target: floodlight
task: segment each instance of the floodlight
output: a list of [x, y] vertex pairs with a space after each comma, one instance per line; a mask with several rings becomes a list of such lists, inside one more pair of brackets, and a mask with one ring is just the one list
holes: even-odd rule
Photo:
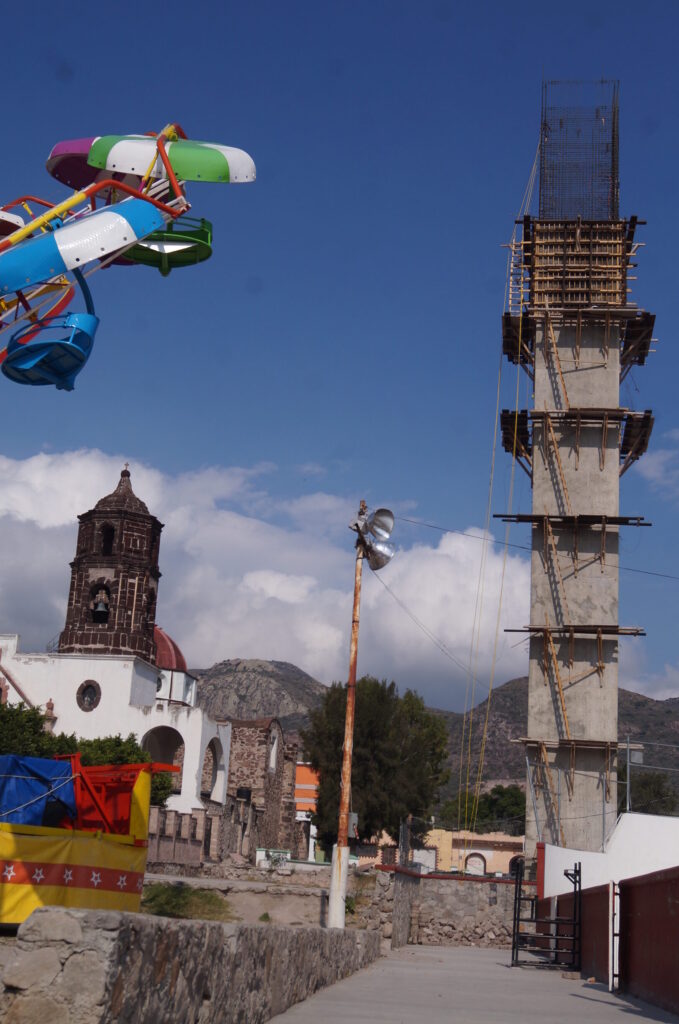
[[363, 544], [365, 552], [370, 568], [374, 570], [378, 570], [386, 566], [393, 557], [395, 553], [395, 549], [393, 545], [381, 540], [374, 540], [363, 538]]
[[390, 509], [380, 508], [369, 514], [365, 522], [365, 529], [372, 533], [378, 540], [385, 541], [389, 539], [394, 527], [394, 516]]

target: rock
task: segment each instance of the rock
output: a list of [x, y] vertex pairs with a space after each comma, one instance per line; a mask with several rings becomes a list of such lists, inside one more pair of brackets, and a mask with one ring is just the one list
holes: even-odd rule
[[63, 969], [62, 982], [64, 988], [68, 991], [80, 992], [85, 995], [88, 1005], [98, 1005], [103, 1001], [106, 979], [106, 965], [102, 957], [89, 949], [80, 953], [75, 953], [66, 962]]
[[388, 922], [383, 925], [382, 933], [384, 938], [391, 938], [393, 931], [393, 926], [391, 922]]
[[24, 998], [16, 1000], [12, 1005], [4, 1019], [4, 1024], [46, 1024], [72, 1024], [69, 1012], [66, 1007], [45, 996], [28, 995]]
[[61, 964], [57, 951], [49, 947], [29, 951], [21, 950], [16, 959], [5, 968], [2, 979], [7, 988], [26, 990], [32, 988], [40, 988], [50, 985], [61, 969]]
[[67, 911], [49, 908], [41, 908], [34, 911], [21, 925], [18, 931], [18, 939], [33, 942], [55, 942], [60, 941], [74, 943], [82, 941], [82, 929], [78, 919]]

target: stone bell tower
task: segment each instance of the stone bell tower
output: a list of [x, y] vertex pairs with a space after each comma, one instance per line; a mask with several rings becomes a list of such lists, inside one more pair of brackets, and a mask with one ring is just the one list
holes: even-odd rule
[[154, 664], [156, 655], [154, 635], [157, 589], [160, 576], [158, 561], [160, 537], [163, 526], [133, 492], [127, 466], [122, 472], [116, 489], [97, 503], [94, 508], [80, 515], [76, 554], [71, 566], [71, 581], [65, 626], [60, 636], [59, 653], [92, 653], [138, 656]]

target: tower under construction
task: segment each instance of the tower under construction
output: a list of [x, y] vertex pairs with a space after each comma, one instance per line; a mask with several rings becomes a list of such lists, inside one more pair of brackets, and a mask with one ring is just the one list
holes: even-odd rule
[[503, 316], [503, 352], [527, 373], [533, 385], [533, 408], [502, 412], [502, 443], [532, 479], [531, 513], [504, 515], [505, 520], [531, 525], [531, 620], [521, 628], [529, 634], [528, 730], [524, 739], [527, 771], [526, 856], [533, 858], [537, 840], [584, 850], [600, 850], [617, 818], [618, 637], [643, 634], [642, 628], [619, 625], [619, 530], [648, 525], [640, 515], [620, 515], [619, 479], [647, 449], [654, 418], [650, 411], [633, 411], [620, 405], [620, 384], [632, 367], [644, 364], [650, 351], [655, 316], [636, 307], [629, 294], [639, 245], [635, 240], [638, 218], [619, 219], [618, 84], [604, 81], [595, 83], [543, 82], [539, 160], [539, 216], [524, 216], [512, 242], [508, 307]]

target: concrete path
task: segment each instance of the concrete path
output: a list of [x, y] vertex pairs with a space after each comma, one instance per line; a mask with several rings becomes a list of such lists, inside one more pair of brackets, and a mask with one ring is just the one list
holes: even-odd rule
[[637, 1020], [677, 1022], [679, 1018], [644, 1004], [610, 995], [604, 986], [565, 978], [557, 971], [534, 968], [509, 968], [509, 951], [413, 946], [394, 952], [350, 978], [322, 991], [272, 1020], [286, 1024], [382, 1024], [552, 1024], [572, 1021], [576, 1024], [623, 1024]]

